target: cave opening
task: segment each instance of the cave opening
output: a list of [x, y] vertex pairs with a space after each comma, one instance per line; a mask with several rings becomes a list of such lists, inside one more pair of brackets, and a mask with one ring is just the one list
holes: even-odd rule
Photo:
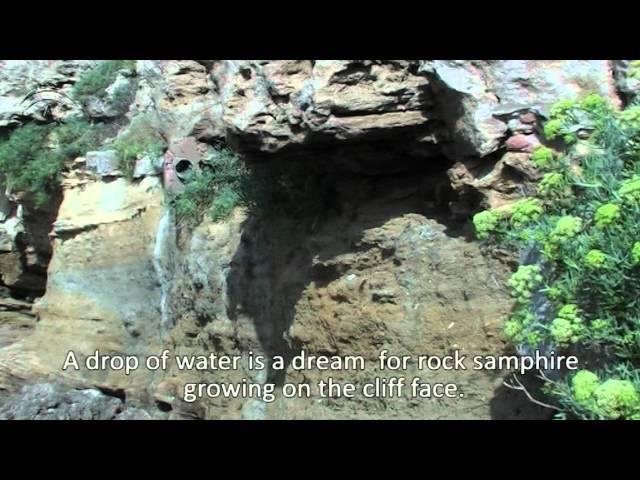
[[[425, 156], [402, 138], [397, 141], [354, 142], [331, 148], [305, 148], [304, 153], [284, 152], [277, 155], [255, 155], [244, 157], [253, 178], [269, 184], [266, 197], [257, 196], [254, 203], [269, 207], [267, 211], [254, 205], [242, 226], [242, 239], [232, 261], [227, 283], [228, 315], [233, 321], [240, 314], [251, 316], [262, 349], [270, 356], [278, 355], [289, 361], [304, 347], [287, 336], [296, 315], [296, 306], [306, 288], [311, 284], [318, 286], [327, 285], [347, 273], [347, 268], [336, 260], [346, 255], [378, 248], [366, 239], [367, 232], [383, 227], [391, 220], [411, 215], [441, 224], [445, 236], [468, 241], [473, 235], [469, 217], [478, 210], [481, 196], [469, 194], [459, 195], [452, 187], [448, 172], [454, 162], [441, 153]], [[285, 380], [286, 370], [273, 370], [268, 371], [268, 381], [281, 385]], [[380, 247], [381, 261], [393, 257], [393, 237], [388, 239], [389, 247]]]

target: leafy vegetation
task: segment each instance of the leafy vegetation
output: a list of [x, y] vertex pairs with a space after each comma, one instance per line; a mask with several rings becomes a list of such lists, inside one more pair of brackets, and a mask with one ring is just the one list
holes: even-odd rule
[[0, 171], [4, 174], [8, 187], [15, 191], [24, 191], [33, 195], [36, 206], [40, 207], [49, 201], [51, 195], [58, 187], [65, 161], [73, 158], [97, 147], [103, 139], [103, 129], [97, 125], [92, 125], [81, 119], [73, 119], [59, 126], [47, 125], [27, 124], [13, 131], [8, 138], [0, 143]]
[[[621, 112], [615, 111], [603, 97], [590, 95], [580, 100], [562, 101], [553, 106], [544, 130], [547, 139], [561, 142], [558, 152], [542, 146], [532, 154], [532, 161], [544, 174], [535, 197], [522, 199], [507, 209], [479, 212], [473, 219], [478, 237], [490, 246], [500, 246], [514, 252], [536, 252], [540, 260], [518, 267], [509, 284], [517, 301], [511, 316], [505, 323], [505, 334], [514, 344], [545, 351], [549, 349], [570, 351], [589, 359], [588, 367], [561, 380], [547, 380], [545, 390], [562, 409], [561, 418], [568, 416], [587, 419], [640, 419], [640, 231], [640, 106], [634, 104]], [[540, 294], [553, 305], [549, 314], [538, 310]]]
[[148, 118], [144, 116], [138, 116], [133, 119], [124, 132], [119, 135], [109, 146], [117, 151], [120, 161], [120, 169], [127, 178], [132, 180], [137, 160], [142, 157], [147, 156], [154, 159], [160, 157], [166, 149], [166, 143], [155, 128], [151, 124]]
[[119, 71], [125, 69], [134, 70], [136, 61], [131, 60], [107, 60], [99, 63], [94, 67], [82, 75], [82, 76], [73, 87], [72, 94], [75, 99], [84, 103], [89, 97], [94, 96], [100, 98], [106, 96], [106, 88], [110, 86], [115, 80]]
[[301, 218], [319, 215], [327, 204], [330, 194], [329, 190], [320, 177], [309, 175], [307, 171], [293, 164], [274, 163], [265, 168], [254, 166], [250, 168], [232, 151], [224, 146], [214, 150], [203, 166], [190, 172], [185, 182], [185, 190], [176, 197], [174, 204], [178, 221], [182, 224], [192, 226], [200, 222], [206, 213], [214, 221], [226, 219], [234, 208], [239, 206], [247, 208], [254, 216], [283, 216], [293, 218]]
[[186, 181], [185, 190], [175, 199], [175, 209], [177, 218], [180, 223], [191, 225], [198, 223], [206, 211], [213, 220], [225, 219], [235, 207], [245, 202], [243, 187], [246, 178], [247, 172], [237, 157], [231, 150], [220, 148], [212, 154], [203, 169], [195, 169], [189, 172]]

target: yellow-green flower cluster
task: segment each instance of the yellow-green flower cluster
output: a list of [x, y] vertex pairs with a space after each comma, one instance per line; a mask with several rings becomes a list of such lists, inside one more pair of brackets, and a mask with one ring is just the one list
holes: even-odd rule
[[561, 288], [555, 287], [551, 287], [546, 290], [546, 293], [550, 300], [558, 300], [562, 298], [563, 294], [563, 292]]
[[[577, 106], [576, 101], [567, 99], [556, 102], [550, 109], [550, 117], [549, 121], [545, 123], [543, 131], [546, 138], [552, 140], [560, 136], [560, 134], [564, 133], [565, 128], [564, 128], [569, 118], [568, 113]], [[564, 135], [565, 140], [570, 144], [573, 140], [573, 135], [568, 135]]]
[[592, 112], [600, 112], [609, 109], [609, 102], [602, 96], [598, 94], [593, 93], [586, 96], [580, 103], [580, 108]]
[[553, 119], [546, 122], [543, 129], [544, 135], [546, 139], [551, 140], [557, 138], [560, 134], [563, 128], [563, 124], [562, 120], [558, 119]]
[[546, 196], [558, 195], [562, 193], [566, 189], [567, 185], [566, 181], [564, 177], [561, 173], [554, 172], [550, 172], [545, 174], [541, 180], [538, 185], [538, 191], [541, 195]]
[[596, 249], [592, 249], [585, 255], [584, 260], [584, 264], [588, 267], [592, 269], [596, 269], [600, 268], [606, 264], [607, 258], [606, 254], [600, 250]]
[[542, 332], [535, 330], [537, 331], [530, 331], [526, 336], [526, 343], [531, 346], [535, 347], [541, 343], [543, 339], [543, 335]]
[[617, 193], [625, 200], [631, 202], [637, 202], [640, 198], [640, 176], [634, 176], [634, 177], [623, 182], [622, 183]]
[[543, 279], [539, 265], [521, 265], [516, 272], [513, 273], [508, 283], [513, 290], [513, 294], [519, 303], [525, 304], [530, 300], [533, 294], [533, 290], [543, 282]]
[[523, 333], [523, 325], [519, 321], [512, 319], [505, 321], [504, 328], [504, 332], [507, 338], [509, 338], [513, 343], [517, 344], [522, 342], [524, 338]]
[[525, 198], [515, 203], [512, 210], [511, 220], [515, 228], [520, 227], [527, 223], [537, 220], [541, 217], [543, 210], [541, 202], [537, 199], [533, 198]]
[[619, 113], [619, 118], [622, 123], [623, 128], [625, 127], [636, 128], [640, 127], [640, 105], [635, 105], [627, 108]]
[[577, 106], [576, 101], [569, 99], [564, 99], [556, 102], [550, 109], [550, 118], [553, 119], [559, 118], [562, 119], [566, 116], [568, 112]]
[[571, 383], [573, 395], [577, 403], [584, 405], [589, 403], [596, 389], [600, 383], [598, 376], [594, 373], [588, 370], [579, 370], [573, 377]]
[[550, 148], [543, 146], [537, 146], [531, 155], [531, 160], [537, 167], [542, 169], [549, 168], [553, 166], [555, 157], [553, 152]]
[[535, 318], [531, 312], [523, 312], [521, 311], [516, 313], [508, 320], [504, 323], [504, 332], [507, 338], [509, 338], [513, 343], [518, 344], [528, 339], [529, 334], [525, 335], [526, 329], [534, 322]]
[[605, 332], [611, 328], [611, 324], [609, 321], [601, 319], [595, 319], [590, 323], [590, 327], [593, 332], [596, 333], [601, 333]]
[[640, 410], [640, 396], [633, 383], [628, 380], [608, 379], [597, 387], [593, 393], [595, 400], [595, 408], [596, 412], [609, 419], [629, 418]]
[[584, 407], [605, 418], [610, 419], [636, 418], [640, 410], [640, 395], [632, 382], [628, 380], [614, 379], [608, 379], [602, 382], [596, 374], [588, 370], [581, 370], [573, 376], [571, 383], [572, 394], [577, 403]]
[[567, 215], [559, 218], [553, 230], [550, 235], [550, 239], [552, 242], [557, 244], [562, 243], [576, 236], [580, 231], [582, 227], [582, 219], [578, 217]]
[[560, 246], [576, 236], [582, 228], [583, 223], [581, 218], [568, 215], [558, 219], [554, 228], [549, 235], [547, 242], [545, 242], [543, 251], [547, 258], [552, 259], [556, 257], [559, 251]]
[[495, 231], [500, 221], [503, 217], [503, 213], [496, 210], [485, 210], [474, 215], [473, 222], [476, 232], [477, 237], [480, 239], [484, 239], [488, 238], [489, 234]]
[[559, 311], [556, 318], [552, 321], [550, 331], [552, 337], [558, 345], [565, 345], [578, 342], [584, 333], [584, 325], [582, 320], [579, 315], [578, 305], [573, 304], [566, 304]]
[[640, 241], [636, 241], [633, 246], [632, 249], [631, 254], [632, 260], [634, 264], [640, 264]]
[[611, 203], [606, 203], [598, 208], [595, 213], [595, 222], [597, 227], [602, 228], [612, 224], [621, 217], [620, 208], [618, 205]]

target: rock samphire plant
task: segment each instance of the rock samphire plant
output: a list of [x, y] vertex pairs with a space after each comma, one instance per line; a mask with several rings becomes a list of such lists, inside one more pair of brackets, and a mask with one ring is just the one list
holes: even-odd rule
[[[542, 172], [536, 197], [522, 199], [507, 209], [479, 212], [474, 218], [477, 237], [490, 246], [497, 245], [516, 254], [533, 249], [540, 253], [540, 263], [532, 265], [522, 265], [514, 272], [509, 284], [516, 300], [513, 313], [505, 324], [505, 333], [514, 345], [532, 350], [568, 350], [592, 359], [588, 368], [567, 373], [565, 377], [546, 381], [545, 390], [561, 411], [560, 418], [605, 419], [640, 419], [640, 233], [640, 106], [632, 105], [618, 112], [600, 95], [589, 95], [581, 99], [562, 101], [553, 106], [543, 129], [547, 140], [555, 142], [556, 150], [542, 145], [531, 154], [531, 161]], [[535, 294], [542, 294], [551, 304], [551, 313], [541, 319], [535, 307]]]

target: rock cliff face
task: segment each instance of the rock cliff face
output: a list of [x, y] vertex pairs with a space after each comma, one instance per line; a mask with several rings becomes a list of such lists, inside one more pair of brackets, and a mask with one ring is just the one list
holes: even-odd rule
[[[18, 194], [0, 197], [0, 404], [5, 396], [7, 417], [56, 417], [51, 405], [67, 405], [58, 417], [106, 418], [330, 418], [540, 418], [548, 414], [500, 386], [506, 372], [488, 373], [470, 371], [424, 376], [424, 381], [453, 380], [468, 394], [447, 404], [402, 400], [382, 402], [370, 399], [281, 399], [268, 404], [246, 399], [182, 401], [180, 392], [186, 382], [241, 382], [248, 372], [138, 371], [132, 373], [61, 370], [69, 349], [86, 356], [96, 351], [144, 356], [167, 349], [176, 354], [290, 355], [303, 349], [311, 354], [360, 355], [372, 360], [384, 348], [398, 355], [442, 354], [459, 348], [470, 354], [503, 354], [502, 323], [512, 304], [504, 285], [508, 266], [483, 257], [469, 227], [469, 216], [483, 206], [499, 206], [520, 197], [537, 177], [528, 155], [541, 140], [540, 125], [553, 101], [597, 91], [618, 104], [632, 95], [633, 83], [625, 81], [625, 64], [607, 61], [137, 61], [134, 98], [125, 117], [111, 119], [116, 127], [135, 117], [151, 118], [176, 159], [184, 156], [175, 145], [193, 144], [194, 157], [211, 146], [227, 143], [249, 164], [265, 170], [296, 164], [308, 177], [321, 178], [332, 190], [332, 207], [320, 216], [302, 221], [284, 217], [261, 218], [239, 208], [224, 222], [205, 220], [193, 230], [177, 224], [168, 206], [167, 181], [156, 168], [139, 166], [133, 183], [110, 167], [101, 172], [94, 154], [71, 161], [58, 198], [38, 211]], [[32, 90], [64, 94], [93, 61], [4, 61], [0, 69], [0, 129], [6, 132], [27, 121], [50, 121], [72, 115], [78, 107], [61, 101], [25, 108], [23, 98]], [[269, 380], [312, 381], [323, 378], [322, 373], [289, 371]], [[370, 370], [341, 373], [342, 379], [361, 383], [378, 374]], [[104, 121], [111, 96], [87, 113]], [[20, 413], [18, 395], [45, 398]], [[119, 403], [124, 399], [134, 409], [128, 415]], [[111, 403], [101, 391], [119, 398]], [[81, 389], [66, 394], [60, 388]]]

